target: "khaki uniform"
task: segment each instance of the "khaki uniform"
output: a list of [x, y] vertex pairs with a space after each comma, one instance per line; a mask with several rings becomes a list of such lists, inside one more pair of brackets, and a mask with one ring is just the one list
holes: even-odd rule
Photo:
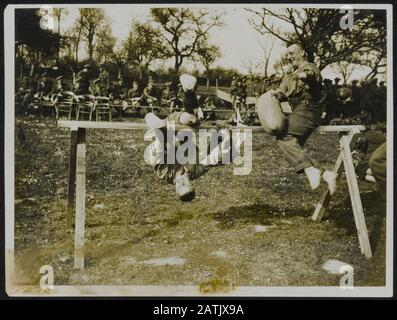
[[371, 156], [369, 160], [369, 166], [376, 181], [379, 187], [379, 190], [383, 197], [386, 198], [386, 194], [387, 162], [387, 147], [386, 142], [377, 148]]
[[[278, 91], [282, 100], [287, 100], [290, 104], [293, 111], [286, 119], [286, 125], [284, 130], [277, 138], [277, 142], [279, 147], [284, 154], [288, 162], [293, 166], [297, 173], [301, 173], [304, 169], [313, 165], [312, 161], [307, 153], [304, 149], [304, 145], [307, 139], [313, 131], [319, 126], [321, 117], [321, 111], [318, 104], [321, 96], [321, 85], [322, 79], [319, 69], [313, 64], [306, 62], [283, 78]], [[305, 71], [307, 78], [304, 80], [299, 79], [297, 75]]]

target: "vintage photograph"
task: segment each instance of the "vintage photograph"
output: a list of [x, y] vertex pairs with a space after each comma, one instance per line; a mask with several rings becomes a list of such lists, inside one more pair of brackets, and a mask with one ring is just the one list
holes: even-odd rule
[[388, 296], [392, 295], [393, 265], [392, 89], [392, 7], [388, 5], [338, 5], [152, 4], [42, 5], [8, 5], [4, 15], [5, 19], [6, 167], [6, 259], [7, 293], [12, 296], [110, 296]]

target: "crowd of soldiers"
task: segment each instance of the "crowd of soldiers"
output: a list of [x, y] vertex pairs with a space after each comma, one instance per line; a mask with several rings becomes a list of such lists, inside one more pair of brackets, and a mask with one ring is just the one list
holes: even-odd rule
[[[72, 81], [68, 80], [62, 75], [55, 75], [49, 68], [36, 77], [24, 77], [18, 85], [16, 96], [16, 102], [19, 107], [18, 112], [26, 115], [40, 103], [48, 101], [54, 103], [66, 91], [72, 92], [77, 96], [90, 95], [96, 97], [108, 97], [114, 105], [123, 106], [117, 110], [119, 115], [131, 113], [136, 114], [146, 113], [145, 108], [156, 110], [164, 109], [168, 113], [183, 109], [183, 91], [180, 84], [170, 81], [165, 83], [161, 88], [155, 84], [151, 75], [146, 83], [133, 79], [129, 85], [119, 76], [116, 81], [111, 81], [111, 77], [104, 64], [99, 65], [97, 73], [93, 75], [93, 67], [87, 63], [77, 74]], [[323, 80], [323, 92], [319, 107], [324, 111], [323, 122], [333, 124], [366, 124], [386, 121], [386, 89], [385, 82], [374, 79], [358, 81], [354, 79], [349, 85], [340, 83], [341, 79], [337, 78], [333, 82], [327, 78]], [[247, 95], [257, 97], [266, 91], [277, 88], [279, 81], [275, 76], [265, 78], [241, 76], [234, 74], [230, 86], [230, 92], [234, 114], [229, 122], [251, 124], [255, 123], [255, 106], [247, 103]], [[212, 118], [216, 118], [214, 99], [200, 97], [203, 110], [211, 110], [205, 113]]]
[[103, 64], [99, 66], [97, 74], [93, 77], [92, 65], [86, 64], [76, 75], [72, 81], [64, 79], [62, 75], [56, 77], [50, 72], [51, 68], [46, 70], [38, 76], [34, 77], [25, 77], [17, 84], [16, 103], [19, 107], [17, 113], [25, 115], [38, 108], [40, 103], [50, 102], [55, 103], [59, 97], [66, 93], [73, 93], [76, 98], [88, 96], [93, 97], [108, 97], [114, 106], [121, 106], [119, 113], [141, 113], [142, 107], [157, 111], [161, 108], [167, 108], [169, 113], [182, 108], [183, 91], [180, 84], [175, 84], [171, 82], [166, 82], [162, 90], [154, 84], [153, 78], [150, 76], [146, 83], [134, 79], [129, 86], [122, 78], [118, 77], [116, 81], [112, 81], [109, 73]]
[[[322, 84], [323, 88], [319, 107], [324, 113], [323, 119], [324, 123], [335, 124], [368, 124], [386, 121], [386, 85], [385, 81], [379, 81], [375, 78], [364, 80], [354, 80], [349, 84], [341, 84], [341, 78], [335, 78], [334, 81], [328, 79], [324, 79]], [[267, 91], [277, 89], [280, 83], [276, 76], [266, 77], [267, 78], [253, 77], [249, 78], [245, 76], [240, 78], [234, 76], [231, 85], [231, 93], [233, 97], [233, 101], [241, 101], [245, 102], [248, 94], [257, 97]]]
[[386, 121], [386, 103], [387, 101], [385, 81], [379, 81], [375, 78], [361, 81], [353, 80], [350, 85], [340, 84], [340, 79], [336, 78], [333, 83], [330, 79], [323, 79], [323, 95], [320, 101], [321, 107], [326, 111], [326, 119], [332, 124], [367, 124]]

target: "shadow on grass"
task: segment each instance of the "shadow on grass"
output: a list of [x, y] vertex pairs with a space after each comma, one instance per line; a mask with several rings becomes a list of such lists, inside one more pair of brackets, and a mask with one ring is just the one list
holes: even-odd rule
[[243, 206], [236, 207], [236, 206], [228, 208], [226, 211], [219, 211], [213, 214], [213, 218], [220, 222], [221, 227], [226, 228], [232, 228], [236, 222], [250, 223], [264, 225], [270, 225], [272, 220], [277, 217], [280, 218], [280, 217], [285, 218], [296, 216], [309, 217], [311, 213], [311, 210], [306, 208], [284, 208], [270, 205], [265, 203], [255, 204]]
[[[386, 215], [386, 207], [380, 195], [376, 191], [363, 193], [361, 195], [362, 204], [365, 214], [365, 218], [371, 245], [374, 249], [376, 247], [382, 232], [383, 220]], [[329, 215], [328, 218], [333, 220], [340, 227], [345, 229], [349, 235], [357, 233], [350, 198], [346, 197], [343, 201], [335, 205], [328, 210]]]

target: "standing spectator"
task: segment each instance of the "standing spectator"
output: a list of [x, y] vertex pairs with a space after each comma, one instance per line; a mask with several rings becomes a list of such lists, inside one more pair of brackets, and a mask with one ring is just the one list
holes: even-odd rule
[[238, 124], [243, 122], [241, 117], [241, 113], [240, 112], [245, 110], [245, 105], [247, 93], [246, 89], [246, 85], [244, 83], [244, 78], [242, 77], [243, 78], [238, 78], [237, 83], [232, 93], [233, 101], [232, 101], [235, 114], [234, 122]]
[[387, 111], [387, 90], [385, 85], [385, 81], [381, 81], [380, 80], [378, 89], [379, 109], [379, 121], [384, 122], [386, 121]]
[[341, 79], [337, 77], [334, 79], [334, 85], [335, 89], [339, 89], [341, 87], [340, 83]]

